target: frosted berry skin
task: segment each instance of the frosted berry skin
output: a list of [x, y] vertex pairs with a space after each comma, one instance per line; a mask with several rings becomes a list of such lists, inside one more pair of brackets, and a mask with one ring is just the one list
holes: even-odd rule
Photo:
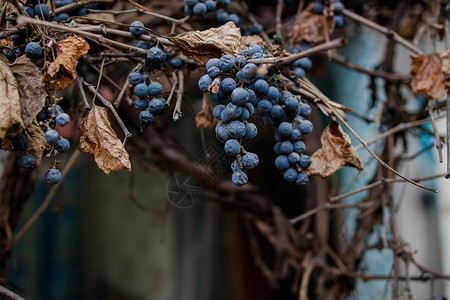
[[296, 179], [298, 174], [296, 170], [292, 168], [288, 168], [283, 175], [283, 177], [286, 181], [290, 182], [294, 182]]
[[134, 104], [137, 109], [143, 111], [147, 109], [148, 108], [148, 104], [147, 100], [143, 99], [137, 99]]
[[149, 112], [150, 112], [153, 114], [158, 114], [162, 113], [165, 109], [165, 100], [162, 98], [157, 98], [151, 100], [148, 105]]
[[27, 44], [25, 48], [25, 53], [28, 57], [33, 58], [38, 58], [42, 56], [43, 52], [42, 48], [38, 43], [34, 42], [31, 42]]
[[154, 123], [155, 119], [155, 116], [150, 112], [146, 110], [140, 112], [139, 118], [141, 122], [141, 123], [146, 124], [150, 124]]
[[51, 16], [49, 8], [46, 4], [38, 4], [34, 6], [34, 9], [35, 15], [48, 21], [49, 20], [51, 19]]
[[254, 153], [245, 153], [247, 154], [243, 155], [241, 160], [244, 168], [249, 169], [251, 169], [255, 167], [259, 164], [259, 160], [258, 156]]
[[138, 37], [145, 33], [145, 28], [143, 23], [139, 21], [135, 21], [131, 23], [130, 26], [129, 30], [132, 34], [133, 35]]
[[26, 151], [29, 145], [29, 140], [27, 136], [23, 134], [17, 134], [12, 140], [12, 144], [14, 151]]
[[171, 67], [175, 69], [180, 69], [182, 67], [183, 63], [183, 62], [180, 58], [176, 57], [175, 57], [171, 59], [170, 62], [169, 61]]
[[45, 131], [45, 139], [47, 143], [52, 144], [56, 143], [57, 142], [59, 138], [59, 134], [56, 130], [52, 129]]
[[164, 51], [157, 47], [151, 47], [147, 53], [147, 63], [152, 67], [159, 69], [163, 66], [162, 65], [166, 58], [166, 53], [165, 55]]
[[62, 174], [61, 173], [58, 169], [54, 168], [52, 168], [47, 171], [45, 179], [48, 184], [56, 184], [60, 182], [62, 178]]
[[138, 85], [136, 84], [142, 83], [144, 82], [144, 78], [143, 74], [141, 74], [137, 72], [134, 72], [130, 74], [128, 78], [129, 83], [133, 85]]
[[309, 179], [307, 175], [304, 173], [302, 172], [298, 174], [295, 182], [298, 185], [306, 185], [308, 183]]
[[237, 140], [233, 139], [229, 139], [231, 140], [226, 141], [224, 147], [225, 152], [229, 155], [232, 156], [236, 156], [240, 153], [241, 149], [241, 145], [240, 144]]
[[283, 170], [285, 170], [289, 168], [290, 166], [290, 164], [287, 156], [283, 155], [279, 155], [281, 156], [277, 156], [277, 158], [275, 160], [275, 165], [278, 169]]
[[67, 139], [63, 138], [60, 138], [55, 144], [55, 148], [58, 152], [63, 153], [67, 152], [70, 148], [70, 143]]
[[244, 185], [248, 182], [248, 178], [247, 174], [242, 171], [243, 170], [238, 170], [232, 174], [232, 181], [235, 185], [239, 186], [243, 186]]
[[69, 123], [70, 119], [69, 115], [65, 113], [61, 113], [57, 115], [55, 119], [56, 123], [60, 126], [63, 127]]
[[20, 163], [21, 167], [25, 168], [26, 169], [31, 169], [29, 170], [36, 168], [37, 164], [36, 165], [36, 160], [34, 156], [28, 154], [24, 154], [20, 159]]
[[199, 80], [198, 83], [198, 87], [199, 87], [201, 91], [205, 92], [208, 91], [208, 87], [212, 84], [213, 80], [208, 74], [204, 74]]

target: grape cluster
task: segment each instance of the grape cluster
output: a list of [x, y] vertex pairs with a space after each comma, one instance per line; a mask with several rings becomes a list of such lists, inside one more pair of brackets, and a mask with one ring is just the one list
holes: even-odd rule
[[156, 81], [150, 82], [150, 78], [148, 75], [138, 72], [131, 72], [128, 78], [129, 82], [134, 88], [134, 93], [138, 98], [134, 104], [137, 109], [141, 111], [139, 117], [141, 123], [145, 125], [149, 125], [155, 122], [156, 115], [163, 113], [165, 109], [165, 104], [166, 100], [161, 96], [163, 89], [162, 85]]
[[287, 91], [282, 91], [277, 87], [268, 83], [273, 75], [277, 73], [276, 68], [270, 68], [265, 81], [265, 75], [258, 75], [258, 66], [247, 62], [248, 59], [265, 57], [265, 50], [260, 45], [251, 45], [247, 50], [241, 51], [239, 55], [235, 57], [224, 55], [220, 59], [216, 58], [210, 59], [206, 65], [206, 74], [201, 77], [198, 83], [200, 90], [211, 93], [211, 98], [216, 105], [213, 111], [214, 117], [221, 121], [216, 127], [216, 138], [223, 143], [226, 154], [236, 159], [230, 164], [233, 172], [232, 181], [240, 187], [249, 181], [245, 171], [255, 167], [259, 164], [258, 155], [245, 151], [241, 144], [241, 140], [254, 138], [258, 133], [257, 127], [248, 121], [256, 108], [266, 124], [277, 127], [275, 152], [278, 156], [275, 162], [276, 167], [283, 171], [283, 177], [288, 181], [302, 185], [308, 182], [308, 176], [303, 172], [311, 163], [310, 157], [304, 154], [306, 148], [302, 139], [303, 135], [310, 133], [313, 127], [311, 122], [305, 119], [311, 112], [311, 107]]
[[330, 1], [324, 0], [317, 0], [319, 1], [315, 1], [312, 10], [315, 13], [319, 14], [323, 14], [324, 10], [328, 4], [331, 12], [332, 11], [334, 15], [335, 26], [339, 28], [339, 27], [343, 27], [344, 23], [344, 19], [342, 13], [343, 9], [345, 8], [343, 3], [339, 0]]
[[207, 0], [203, 1], [195, 0], [185, 0], [184, 3], [185, 3], [184, 10], [186, 14], [192, 16], [196, 16], [200, 18], [205, 18], [208, 12], [209, 12], [216, 10], [219, 6], [219, 10], [226, 8], [230, 2], [230, 0]]

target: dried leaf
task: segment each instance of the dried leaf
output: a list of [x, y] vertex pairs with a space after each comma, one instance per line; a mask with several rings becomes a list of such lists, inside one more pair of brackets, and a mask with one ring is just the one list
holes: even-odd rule
[[440, 55], [442, 66], [442, 71], [448, 80], [450, 77], [450, 48], [447, 52], [443, 53]]
[[18, 133], [20, 129], [25, 126], [21, 117], [21, 109], [20, 98], [18, 88], [18, 84], [12, 72], [6, 63], [2, 60], [0, 60], [0, 139], [4, 139], [7, 134], [11, 134]]
[[[116, 20], [114, 15], [109, 13], [89, 13], [82, 17], [78, 18], [77, 17], [77, 22], [83, 24], [104, 24], [104, 23], [108, 24], [108, 28], [118, 28], [119, 26]], [[97, 2], [99, 1], [94, 1]]]
[[207, 94], [204, 94], [203, 98], [202, 107], [201, 111], [196, 115], [195, 120], [197, 128], [201, 128], [212, 129], [217, 125], [218, 121], [213, 115], [213, 111], [214, 107], [213, 107], [212, 103]]
[[28, 137], [29, 141], [29, 145], [27, 151], [29, 154], [33, 155], [36, 159], [37, 166], [39, 166], [45, 150], [46, 144], [47, 144], [45, 140], [45, 134], [41, 127], [40, 127], [35, 119], [33, 123], [32, 123], [32, 124], [28, 126], [26, 130], [26, 134]]
[[75, 71], [80, 56], [86, 54], [89, 49], [89, 45], [84, 38], [75, 35], [58, 42], [57, 45], [57, 58], [49, 66], [46, 73], [44, 75], [44, 81], [48, 84], [50, 88], [55, 90], [67, 88], [73, 81], [76, 78]]
[[355, 167], [361, 172], [363, 169], [363, 165], [358, 154], [351, 145], [350, 137], [345, 133], [337, 122], [333, 121], [323, 131], [321, 138], [322, 147], [315, 152], [311, 157], [312, 163], [305, 171], [308, 176], [312, 175], [319, 176], [323, 178], [329, 177], [344, 166]]
[[204, 66], [210, 58], [215, 58], [219, 57], [223, 54], [227, 54], [235, 56], [237, 55], [241, 48], [241, 43], [242, 39], [239, 28], [232, 22], [229, 22], [217, 28], [211, 28], [204, 31], [191, 31], [180, 34], [171, 40], [182, 50], [182, 51], [186, 56], [192, 59], [197, 63]]
[[17, 59], [10, 67], [17, 81], [21, 107], [21, 116], [26, 127], [30, 125], [41, 110], [43, 108], [47, 94], [42, 83], [43, 75], [38, 67], [30, 61], [30, 59], [23, 55]]
[[131, 165], [128, 152], [122, 147], [122, 143], [118, 138], [109, 121], [106, 108], [100, 107], [94, 105], [90, 112], [85, 117], [82, 121], [80, 127], [82, 134], [80, 139], [79, 150], [85, 152], [92, 153], [99, 168], [103, 170], [107, 174], [112, 171], [125, 169], [131, 171]]
[[[324, 15], [320, 14], [313, 13], [312, 10], [314, 3], [311, 3], [300, 15], [295, 21], [289, 34], [289, 38], [292, 43], [297, 43], [306, 42], [315, 44], [325, 42], [327, 33], [330, 37], [333, 32], [335, 27], [335, 23], [333, 18], [329, 18], [327, 19]], [[324, 26], [327, 24], [327, 27]]]
[[434, 54], [430, 55], [423, 54], [425, 55], [420, 55], [412, 56], [411, 71], [412, 76], [412, 80], [411, 84], [415, 94], [423, 93], [435, 99], [440, 99], [446, 95], [445, 86], [445, 77], [442, 71], [442, 65], [441, 60], [439, 56]]
[[243, 36], [242, 38], [241, 49], [246, 49], [250, 46], [254, 44], [257, 44], [263, 47], [266, 47], [266, 45], [264, 41], [260, 36], [256, 35], [253, 35], [249, 36]]

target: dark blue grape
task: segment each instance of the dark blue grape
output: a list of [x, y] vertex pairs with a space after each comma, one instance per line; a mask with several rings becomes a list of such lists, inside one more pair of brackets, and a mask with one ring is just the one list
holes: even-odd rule
[[27, 154], [26, 154], [22, 156], [19, 163], [20, 163], [21, 167], [25, 169], [32, 169], [36, 168], [37, 165], [35, 157], [31, 155]]
[[224, 147], [225, 152], [230, 156], [236, 156], [240, 153], [241, 149], [241, 145], [240, 144], [237, 140], [233, 139], [230, 139], [226, 141]]
[[275, 165], [278, 169], [283, 171], [284, 170], [288, 169], [290, 166], [289, 160], [288, 159], [286, 155], [279, 155], [275, 160]]
[[232, 174], [232, 181], [235, 185], [240, 186], [241, 186], [245, 185], [248, 181], [248, 176], [242, 170], [238, 170]]
[[59, 183], [62, 179], [62, 175], [60, 171], [58, 169], [54, 168], [50, 168], [47, 172], [45, 178], [47, 183], [50, 184], [55, 184]]
[[241, 160], [244, 168], [247, 169], [251, 169], [255, 167], [259, 164], [259, 160], [258, 156], [254, 153], [250, 153], [250, 152], [242, 156]]
[[55, 144], [55, 148], [58, 152], [63, 153], [67, 152], [70, 148], [70, 143], [67, 139], [63, 138], [60, 138]]
[[147, 100], [143, 99], [137, 99], [134, 104], [137, 109], [143, 111], [147, 109], [148, 108], [148, 104]]

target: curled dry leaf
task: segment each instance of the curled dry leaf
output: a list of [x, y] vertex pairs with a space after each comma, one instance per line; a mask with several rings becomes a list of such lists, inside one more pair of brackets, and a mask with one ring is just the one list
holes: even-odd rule
[[347, 166], [357, 168], [360, 173], [363, 169], [363, 165], [358, 154], [351, 145], [350, 137], [345, 133], [337, 122], [333, 121], [324, 129], [321, 138], [322, 147], [315, 152], [311, 157], [312, 163], [305, 171], [308, 176], [312, 175], [319, 176], [323, 178], [329, 177], [344, 166]]
[[440, 56], [442, 64], [442, 71], [446, 77], [447, 80], [450, 79], [450, 48], [449, 50], [441, 54]]
[[213, 111], [214, 107], [213, 107], [212, 103], [207, 94], [204, 94], [203, 97], [202, 107], [201, 111], [197, 114], [195, 118], [196, 126], [199, 128], [212, 129], [217, 125], [218, 121], [213, 115]]
[[442, 66], [441, 59], [438, 55], [434, 54], [429, 55], [423, 54], [425, 55], [420, 55], [412, 56], [411, 70], [412, 80], [411, 84], [415, 94], [423, 93], [435, 99], [440, 99], [446, 95], [445, 84], [445, 76], [442, 70]]
[[181, 50], [186, 56], [194, 60], [198, 65], [205, 65], [210, 58], [215, 58], [219, 57], [223, 54], [229, 54], [235, 56], [237, 55], [241, 48], [242, 36], [241, 38], [240, 30], [233, 22], [229, 22], [217, 28], [213, 28], [203, 31], [189, 31], [181, 34], [171, 39]]
[[116, 134], [112, 128], [108, 117], [106, 108], [101, 107], [94, 105], [90, 111], [82, 121], [80, 127], [82, 134], [80, 139], [79, 150], [83, 152], [92, 153], [99, 168], [103, 170], [107, 175], [111, 171], [121, 170], [125, 169], [131, 171], [131, 164], [128, 152], [123, 147], [122, 143], [118, 138]]
[[32, 63], [30, 59], [23, 55], [17, 59], [15, 61], [10, 67], [17, 81], [21, 107], [21, 116], [26, 127], [30, 125], [44, 106], [47, 94], [42, 83], [43, 76], [40, 70], [36, 65]]
[[289, 38], [292, 43], [306, 42], [315, 44], [325, 42], [327, 33], [327, 31], [330, 36], [333, 32], [335, 27], [335, 23], [333, 18], [329, 18], [327, 19], [324, 15], [320, 14], [313, 13], [312, 10], [314, 3], [311, 3], [300, 15], [295, 21], [293, 25], [289, 34]]
[[80, 56], [86, 54], [89, 49], [89, 45], [86, 40], [75, 35], [58, 42], [56, 47], [57, 51], [57, 58], [49, 66], [46, 73], [44, 75], [44, 82], [48, 84], [50, 88], [55, 90], [67, 88], [73, 81], [76, 78], [75, 71]]
[[24, 124], [21, 115], [21, 107], [20, 98], [17, 81], [8, 65], [2, 60], [0, 60], [0, 139], [4, 139], [7, 134], [14, 134], [19, 132], [21, 128], [24, 128]]

